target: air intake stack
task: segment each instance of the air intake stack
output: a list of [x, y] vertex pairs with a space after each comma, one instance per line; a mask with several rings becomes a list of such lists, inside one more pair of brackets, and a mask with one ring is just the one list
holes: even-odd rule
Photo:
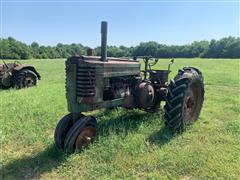
[[101, 24], [101, 60], [103, 61], [107, 61], [107, 23], [106, 21], [102, 21]]

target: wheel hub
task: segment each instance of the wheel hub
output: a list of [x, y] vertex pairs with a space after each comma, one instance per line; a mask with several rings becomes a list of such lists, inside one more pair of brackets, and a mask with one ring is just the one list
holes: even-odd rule
[[195, 102], [194, 104], [194, 99], [191, 97], [187, 97], [186, 106], [187, 109], [190, 109], [194, 106]]
[[32, 78], [30, 77], [26, 77], [24, 81], [24, 83], [27, 87], [32, 86], [33, 86], [34, 82]]
[[197, 104], [196, 102], [198, 101], [198, 93], [196, 85], [192, 84], [189, 88], [186, 95], [184, 102], [185, 116], [186, 121], [185, 122], [187, 123], [191, 122], [194, 116], [194, 114], [196, 110]]
[[76, 144], [76, 149], [81, 149], [82, 147], [87, 145], [91, 142], [92, 142], [96, 134], [96, 131], [94, 127], [85, 127], [83, 130], [78, 136], [76, 140], [75, 146]]

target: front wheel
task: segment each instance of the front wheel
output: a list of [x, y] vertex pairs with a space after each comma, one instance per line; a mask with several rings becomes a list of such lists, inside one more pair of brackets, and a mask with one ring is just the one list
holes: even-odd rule
[[73, 153], [73, 152], [81, 150], [94, 140], [96, 136], [97, 122], [96, 118], [92, 116], [83, 116], [85, 117], [81, 117], [77, 122], [76, 121], [73, 125], [68, 131], [65, 138], [64, 143], [64, 150], [68, 153]]
[[67, 133], [72, 126], [73, 125], [72, 116], [73, 115], [69, 114], [65, 116], [58, 122], [58, 123], [55, 130], [54, 135], [55, 144], [56, 144], [59, 149], [63, 149], [64, 147], [64, 141]]
[[191, 124], [196, 121], [199, 116], [203, 104], [204, 98], [204, 89], [203, 78], [202, 74], [198, 69], [191, 67], [185, 67], [179, 71], [175, 78], [170, 82], [168, 89], [168, 93], [166, 97], [166, 103], [164, 107], [165, 112], [164, 116], [165, 124], [168, 128], [174, 131], [181, 131], [185, 129], [187, 125]]

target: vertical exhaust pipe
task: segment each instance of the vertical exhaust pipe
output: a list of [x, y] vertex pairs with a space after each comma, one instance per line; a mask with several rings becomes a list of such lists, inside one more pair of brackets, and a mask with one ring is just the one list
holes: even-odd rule
[[103, 61], [107, 61], [107, 23], [106, 21], [102, 21], [101, 24], [101, 60]]

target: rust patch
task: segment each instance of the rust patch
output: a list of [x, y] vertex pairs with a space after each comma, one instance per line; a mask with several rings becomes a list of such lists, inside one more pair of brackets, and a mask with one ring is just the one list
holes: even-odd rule
[[76, 145], [76, 149], [80, 149], [84, 146], [88, 145], [89, 143], [93, 141], [93, 140], [96, 135], [96, 129], [94, 127], [88, 126], [90, 127], [85, 127], [83, 130], [78, 136], [76, 140], [75, 147]]

